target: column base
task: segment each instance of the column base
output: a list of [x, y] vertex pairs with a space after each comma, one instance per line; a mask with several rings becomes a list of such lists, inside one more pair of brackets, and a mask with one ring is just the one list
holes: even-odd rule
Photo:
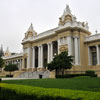
[[32, 68], [28, 68], [25, 70], [29, 71], [32, 71]]
[[33, 73], [35, 71], [37, 71], [37, 68], [32, 68]]
[[20, 69], [23, 71], [24, 71], [28, 70], [25, 68]]
[[46, 68], [37, 68], [37, 71], [46, 71]]
[[95, 66], [100, 66], [100, 64], [98, 64]]

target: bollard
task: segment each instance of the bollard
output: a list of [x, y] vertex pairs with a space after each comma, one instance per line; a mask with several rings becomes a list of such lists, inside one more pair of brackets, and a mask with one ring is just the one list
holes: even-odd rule
[[0, 84], [2, 80], [0, 77]]

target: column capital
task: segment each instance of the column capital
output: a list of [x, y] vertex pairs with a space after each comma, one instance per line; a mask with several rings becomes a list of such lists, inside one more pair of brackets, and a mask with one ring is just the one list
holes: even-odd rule
[[36, 47], [34, 46], [33, 46], [32, 49]]
[[70, 35], [68, 36], [66, 37], [73, 37]]
[[47, 45], [48, 45], [52, 44], [52, 40], [51, 42], [48, 42]]
[[99, 45], [96, 45], [96, 47], [99, 47]]
[[61, 41], [60, 40], [60, 39], [61, 38], [57, 39], [57, 42]]
[[38, 45], [38, 47], [42, 47], [44, 45], [42, 44], [40, 45]]
[[39, 45], [36, 47], [40, 48], [42, 46]]
[[74, 39], [78, 38], [77, 39], [80, 37], [76, 36], [73, 36]]

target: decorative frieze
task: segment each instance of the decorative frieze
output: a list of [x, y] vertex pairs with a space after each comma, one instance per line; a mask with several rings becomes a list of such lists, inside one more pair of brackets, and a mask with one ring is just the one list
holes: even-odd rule
[[60, 53], [66, 51], [68, 51], [68, 45], [66, 43], [65, 45], [61, 45], [59, 49]]

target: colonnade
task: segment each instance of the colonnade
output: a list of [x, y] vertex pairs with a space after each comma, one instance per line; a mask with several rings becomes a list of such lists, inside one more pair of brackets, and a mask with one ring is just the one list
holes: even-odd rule
[[[62, 43], [61, 39], [58, 39], [57, 42], [58, 47], [57, 45], [58, 49], [57, 47], [58, 51], [57, 54], [61, 53], [60, 52], [60, 49], [59, 51], [60, 46], [64, 44], [64, 43], [67, 44], [68, 44], [68, 54], [74, 56], [75, 56], [74, 59], [74, 63], [75, 65], [79, 65], [80, 64], [79, 59], [79, 38], [78, 37], [74, 37], [73, 45], [72, 44], [72, 40], [73, 38], [70, 36], [68, 37], [65, 38], [65, 37], [62, 38], [63, 42]], [[27, 53], [28, 53], [27, 64], [28, 67], [26, 68], [32, 67], [30, 68], [35, 68], [35, 55], [36, 51], [35, 50], [35, 46], [33, 47], [32, 48], [32, 53], [31, 55], [31, 50], [30, 52], [31, 48], [28, 48]], [[53, 59], [53, 55], [54, 57], [53, 52], [53, 42], [50, 42], [46, 44], [47, 46], [47, 63], [50, 63]], [[38, 48], [38, 68], [43, 68], [44, 64], [43, 66], [43, 45], [36, 46], [39, 47]], [[73, 52], [72, 48], [73, 50], [73, 46], [74, 44], [74, 54]], [[32, 64], [30, 62], [31, 60]]]
[[[68, 49], [68, 54], [74, 56], [74, 64], [76, 65], [80, 65], [80, 59], [79, 61], [80, 57], [80, 48], [79, 43], [80, 45], [79, 38], [80, 37], [74, 37], [69, 36], [68, 38], [67, 36]], [[71, 42], [73, 41], [73, 43]], [[73, 37], [73, 40], [72, 39]]]
[[20, 71], [22, 68], [22, 59], [18, 58], [19, 59], [15, 59], [7, 60], [5, 63], [6, 65], [11, 64], [17, 64], [17, 65]]
[[[43, 68], [43, 45], [39, 45], [38, 48], [38, 68]], [[48, 57], [47, 55], [47, 62], [50, 63], [53, 59], [53, 43], [51, 42], [47, 44], [47, 51], [48, 49], [47, 53]], [[35, 47], [32, 47], [32, 53], [33, 54], [32, 57], [33, 55], [32, 59], [33, 57], [32, 64], [32, 68], [35, 68]], [[27, 62], [29, 63], [31, 62]], [[28, 59], [29, 59], [29, 58], [28, 57]], [[28, 65], [29, 65], [30, 64], [28, 64]]]
[[[26, 69], [31, 68], [35, 68], [36, 58], [35, 53], [37, 52], [38, 54], [38, 58], [37, 56], [38, 60], [38, 66], [36, 67], [41, 68], [45, 67], [44, 66], [44, 62], [43, 55], [44, 51], [43, 53], [43, 45], [45, 44], [42, 44], [42, 45], [31, 47], [33, 48], [29, 47], [27, 49], [27, 53], [26, 51], [27, 55], [25, 59], [24, 57], [22, 60], [22, 58], [7, 60], [6, 63], [7, 65], [8, 63], [17, 64], [19, 68], [19, 69], [28, 68]], [[56, 50], [57, 50], [56, 54], [58, 54], [62, 51], [60, 51], [60, 46], [62, 45], [66, 45], [64, 44], [68, 45], [68, 55], [70, 55], [74, 56], [74, 63], [75, 65], [79, 65], [80, 64], [79, 61], [79, 39], [78, 37], [74, 37], [68, 36], [69, 37], [64, 37], [60, 38], [56, 41], [57, 45], [56, 48], [57, 46]], [[50, 42], [46, 44], [47, 50], [47, 63], [49, 63], [53, 60], [54, 54], [54, 41], [52, 42]], [[99, 53], [99, 49], [97, 45], [97, 53]], [[97, 54], [97, 56], [100, 61], [100, 58]], [[39, 49], [36, 51], [36, 47]], [[100, 64], [99, 60], [98, 63], [99, 64]], [[74, 47], [74, 51], [73, 49]]]

